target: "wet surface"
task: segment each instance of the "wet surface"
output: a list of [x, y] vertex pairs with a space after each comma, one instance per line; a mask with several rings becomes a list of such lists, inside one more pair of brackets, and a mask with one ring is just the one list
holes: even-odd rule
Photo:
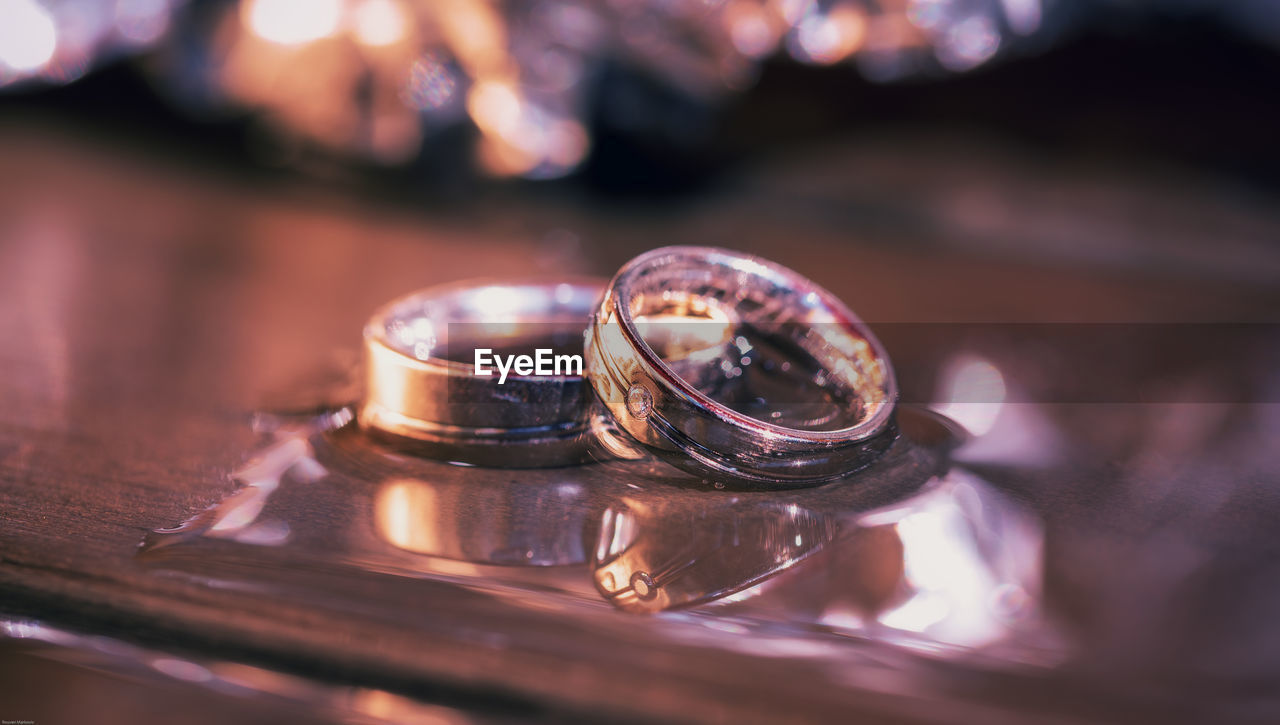
[[[392, 620], [403, 631], [439, 627], [438, 614], [423, 605], [444, 587], [466, 599], [540, 618], [551, 612], [604, 636], [656, 646], [690, 646], [820, 662], [830, 676], [871, 656], [893, 658], [892, 670], [909, 681], [944, 663], [990, 673], [1046, 673], [1069, 656], [1069, 645], [1045, 615], [1041, 599], [1043, 528], [1031, 510], [971, 472], [951, 468], [949, 455], [965, 436], [954, 422], [911, 406], [899, 412], [903, 434], [879, 463], [845, 481], [790, 492], [717, 491], [654, 459], [616, 460], [556, 469], [487, 469], [435, 461], [386, 449], [358, 428], [348, 407], [310, 416], [257, 416], [262, 443], [232, 475], [239, 486], [230, 496], [182, 524], [146, 534], [136, 559], [152, 576], [177, 578], [202, 587], [250, 592], [352, 619]], [[557, 629], [546, 623], [502, 632], [503, 649], [544, 648]]]
[[[0, 142], [0, 334], [0, 393], [0, 603], [9, 622], [119, 641], [181, 662], [164, 666], [189, 675], [218, 661], [475, 712], [535, 718], [735, 719], [1028, 721], [1275, 720], [1280, 651], [1276, 431], [1276, 391], [1267, 358], [1224, 380], [1179, 362], [1160, 370], [1158, 403], [1108, 393], [1075, 403], [1031, 393], [1056, 369], [1052, 346], [1014, 336], [884, 336], [909, 400], [930, 401], [974, 435], [944, 460], [947, 432], [904, 413], [899, 445], [855, 480], [778, 494], [718, 489], [642, 459], [533, 471], [484, 469], [422, 459], [372, 442], [346, 419], [360, 330], [369, 312], [396, 295], [443, 280], [547, 272], [606, 274], [656, 240], [703, 243], [707, 225], [816, 279], [871, 322], [1271, 322], [1280, 305], [1263, 250], [1269, 216], [1232, 243], [1259, 259], [1222, 267], [1217, 282], [1167, 267], [1154, 270], [1041, 262], [1030, 243], [1012, 260], [877, 227], [850, 230], [823, 214], [783, 223], [751, 203], [726, 198], [668, 220], [591, 214], [571, 205], [506, 205], [508, 215], [429, 216], [334, 202], [315, 191], [248, 190], [93, 146], [62, 151], [67, 139], [30, 134]], [[1216, 187], [1136, 185], [1155, 207], [1212, 218]], [[568, 224], [589, 244], [558, 258], [538, 242]], [[945, 153], [916, 170], [926, 177], [948, 162]], [[249, 410], [316, 411], [250, 419]], [[1033, 171], [1009, 166], [1010, 187]], [[1177, 362], [1152, 344], [1145, 356]], [[874, 167], [875, 152], [847, 151]]]
[[[111, 703], [92, 713], [92, 722], [107, 725], [174, 720], [195, 725], [218, 725], [229, 722], [268, 725], [285, 722], [307, 725], [340, 722], [382, 723], [407, 722], [441, 725], [505, 721], [504, 713], [479, 714], [442, 706], [428, 705], [383, 690], [336, 685], [253, 666], [186, 653], [178, 654], [136, 645], [117, 639], [62, 630], [30, 620], [0, 620], [0, 697], [13, 721], [82, 722], [88, 707], [96, 703]], [[51, 681], [57, 683], [59, 697], [34, 700], [31, 694], [43, 691]]]
[[139, 561], [150, 570], [257, 589], [290, 587], [262, 570], [299, 568], [315, 572], [312, 595], [343, 589], [342, 572], [443, 580], [480, 589], [511, 586], [533, 599], [564, 606], [584, 606], [602, 599], [625, 611], [651, 613], [731, 599], [742, 603], [764, 592], [768, 580], [822, 550], [838, 558], [861, 551], [848, 568], [849, 592], [833, 591], [812, 600], [807, 616], [744, 605], [743, 615], [781, 624], [840, 622], [858, 633], [884, 627], [887, 637], [916, 637], [922, 645], [1004, 641], [1039, 608], [1040, 532], [1030, 512], [975, 475], [949, 470], [948, 454], [957, 441], [950, 422], [914, 408], [902, 411], [904, 435], [874, 468], [840, 483], [793, 492], [714, 491], [655, 460], [610, 461], [579, 467], [533, 470], [464, 467], [404, 455], [378, 445], [354, 425], [348, 408], [306, 419], [258, 418], [264, 442], [233, 475], [240, 487], [224, 500], [181, 525], [149, 533], [138, 550]]

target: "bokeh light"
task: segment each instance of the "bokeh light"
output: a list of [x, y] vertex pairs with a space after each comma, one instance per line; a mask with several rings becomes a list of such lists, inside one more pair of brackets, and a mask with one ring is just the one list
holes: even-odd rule
[[336, 32], [341, 21], [344, 8], [343, 0], [248, 0], [243, 6], [244, 19], [249, 29], [263, 39], [285, 45], [295, 45], [315, 41], [329, 36]]
[[38, 71], [51, 61], [57, 48], [57, 31], [54, 19], [46, 9], [32, 0], [0, 0], [0, 63], [15, 71], [26, 73]]

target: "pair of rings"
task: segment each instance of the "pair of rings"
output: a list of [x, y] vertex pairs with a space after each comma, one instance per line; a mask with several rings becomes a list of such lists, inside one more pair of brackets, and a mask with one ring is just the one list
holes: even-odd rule
[[[792, 270], [754, 256], [708, 247], [665, 247], [628, 261], [608, 284], [583, 279], [558, 282], [473, 283], [432, 288], [398, 299], [376, 312], [364, 329], [365, 391], [358, 413], [361, 425], [375, 436], [449, 460], [479, 465], [514, 467], [565, 465], [587, 461], [625, 441], [711, 483], [780, 488], [832, 481], [868, 465], [888, 449], [897, 435], [893, 417], [898, 390], [889, 358], [868, 327], [831, 293]], [[509, 375], [480, 374], [481, 351], [496, 356], [545, 344], [547, 367], [516, 366]]]

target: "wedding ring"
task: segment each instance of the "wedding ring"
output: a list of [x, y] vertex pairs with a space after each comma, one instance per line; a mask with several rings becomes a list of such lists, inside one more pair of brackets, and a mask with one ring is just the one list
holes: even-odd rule
[[[668, 247], [646, 252], [625, 265], [613, 279], [594, 316], [585, 351], [587, 378], [620, 428], [670, 464], [713, 482], [778, 488], [832, 481], [867, 465], [887, 450], [897, 434], [893, 416], [898, 390], [888, 356], [870, 330], [831, 293], [790, 269], [747, 254], [707, 247]], [[643, 320], [674, 317], [693, 322], [715, 318], [729, 320], [741, 360], [731, 356], [706, 363], [719, 366], [719, 390], [704, 384], [714, 376], [703, 370], [701, 380], [691, 380], [664, 361], [663, 343], [644, 329]], [[794, 399], [785, 391], [770, 401], [754, 394], [750, 385], [736, 395], [723, 381], [755, 379], [775, 388], [779, 380], [801, 383], [806, 400]]]
[[594, 396], [581, 374], [521, 375], [513, 372], [500, 383], [498, 375], [477, 376], [474, 361], [475, 348], [531, 352], [538, 347], [579, 353], [592, 310], [604, 290], [602, 280], [583, 279], [566, 281], [469, 282], [426, 289], [395, 300], [374, 313], [364, 329], [365, 392], [357, 416], [362, 427], [381, 440], [440, 459], [496, 467], [536, 467], [574, 464], [588, 459], [591, 440], [589, 418]]

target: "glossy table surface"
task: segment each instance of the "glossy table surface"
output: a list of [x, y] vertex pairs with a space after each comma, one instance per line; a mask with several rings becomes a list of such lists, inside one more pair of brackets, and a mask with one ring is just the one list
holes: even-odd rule
[[[483, 190], [454, 204], [415, 207], [300, 182], [266, 180], [170, 160], [36, 118], [10, 118], [0, 125], [0, 602], [4, 618], [0, 716], [51, 721], [84, 713], [53, 693], [73, 682], [84, 703], [126, 701], [117, 721], [138, 717], [137, 702], [186, 702], [192, 717], [352, 721], [556, 719], [1025, 721], [1248, 720], [1280, 717], [1280, 601], [1278, 352], [1280, 206], [1160, 170], [1026, 162], [1006, 150], [933, 138], [872, 139], [745, 171], [728, 186], [672, 210], [602, 205], [564, 195]], [[362, 322], [383, 301], [430, 284], [472, 277], [608, 275], [633, 254], [666, 243], [712, 243], [768, 255], [829, 287], [879, 330], [903, 377], [903, 437], [884, 460], [853, 480], [786, 493], [710, 490], [651, 460], [535, 470], [478, 469], [425, 460], [380, 447], [349, 422]], [[1059, 378], [1064, 342], [1100, 334], [1111, 340], [1154, 335], [1103, 384]], [[951, 431], [923, 408], [930, 403], [974, 432], [953, 454]], [[1226, 361], [1209, 342], [1224, 328], [1239, 351]], [[986, 386], [977, 398], [947, 397], [966, 385]], [[639, 596], [636, 576], [660, 583]]]

